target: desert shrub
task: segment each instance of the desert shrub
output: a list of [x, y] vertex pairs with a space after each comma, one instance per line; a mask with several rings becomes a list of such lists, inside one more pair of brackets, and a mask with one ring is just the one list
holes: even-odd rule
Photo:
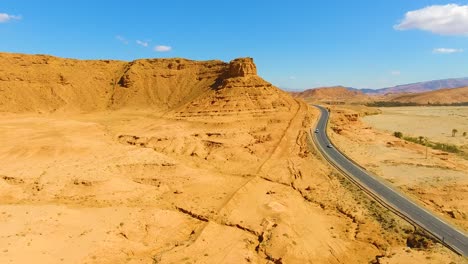
[[432, 240], [425, 236], [418, 233], [413, 233], [415, 234], [411, 234], [407, 239], [407, 246], [411, 248], [420, 249], [427, 249], [433, 246], [434, 244], [434, 242]]
[[415, 143], [420, 144], [419, 138], [415, 137], [408, 136], [404, 136], [403, 139], [407, 141]]
[[398, 138], [402, 138], [403, 137], [403, 133], [398, 131], [395, 131], [393, 134], [394, 136]]
[[440, 150], [453, 153], [459, 153], [460, 151], [460, 149], [456, 146], [451, 144], [439, 143], [435, 142], [437, 143], [432, 143], [429, 145], [431, 148]]

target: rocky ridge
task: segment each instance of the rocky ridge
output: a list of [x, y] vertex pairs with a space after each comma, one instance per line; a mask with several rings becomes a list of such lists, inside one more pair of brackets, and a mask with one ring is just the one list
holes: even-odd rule
[[0, 53], [0, 112], [66, 112], [71, 111], [86, 112], [112, 110], [128, 108], [139, 109], [151, 107], [156, 110], [169, 112], [174, 110], [191, 115], [206, 111], [212, 112], [240, 108], [271, 110], [278, 106], [290, 104], [292, 100], [285, 94], [258, 76], [253, 59], [247, 58], [236, 59], [228, 63], [215, 60], [201, 62], [184, 59], [142, 59], [129, 62], [106, 60], [95, 61], [66, 59], [43, 55], [29, 55]]

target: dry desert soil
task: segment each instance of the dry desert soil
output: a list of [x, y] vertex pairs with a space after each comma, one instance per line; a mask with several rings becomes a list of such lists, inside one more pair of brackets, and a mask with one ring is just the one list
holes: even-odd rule
[[[330, 167], [311, 144], [309, 131], [318, 118], [318, 111], [299, 99], [295, 99], [259, 77], [252, 59], [238, 59], [228, 63], [217, 61], [200, 62], [181, 59], [152, 59], [129, 62], [115, 61], [83, 61], [40, 55], [2, 54], [0, 62], [0, 263], [462, 263], [467, 261], [421, 235], [414, 228], [372, 201]], [[438, 166], [451, 171], [453, 179], [466, 177], [466, 161], [444, 160], [433, 154], [428, 169]], [[353, 141], [344, 134], [335, 134], [334, 138], [343, 148], [360, 150], [361, 137]], [[454, 207], [466, 197], [466, 187], [455, 185], [461, 188], [453, 198]], [[340, 125], [345, 129], [367, 129], [348, 122]], [[464, 220], [454, 219], [455, 223], [466, 227]], [[412, 155], [417, 156], [419, 149], [414, 145]], [[446, 199], [440, 189], [438, 199]], [[467, 211], [460, 203], [459, 212]]]

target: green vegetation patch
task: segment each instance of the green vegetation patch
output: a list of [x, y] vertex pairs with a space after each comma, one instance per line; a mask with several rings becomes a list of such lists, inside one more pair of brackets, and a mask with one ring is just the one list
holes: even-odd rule
[[433, 149], [440, 150], [451, 153], [460, 154], [462, 155], [460, 156], [466, 156], [466, 153], [465, 153], [458, 147], [456, 145], [444, 143], [434, 142], [429, 141], [426, 137], [418, 136], [420, 137], [404, 136], [402, 132], [396, 131], [393, 134], [395, 137], [403, 139], [406, 141], [412, 142], [418, 144], [429, 147]]
[[367, 103], [366, 106], [371, 107], [395, 107], [416, 106], [468, 106], [468, 102], [453, 103], [449, 104], [439, 103], [433, 103], [429, 102], [426, 104], [420, 104], [412, 102], [407, 102], [387, 101], [377, 101], [375, 102]]

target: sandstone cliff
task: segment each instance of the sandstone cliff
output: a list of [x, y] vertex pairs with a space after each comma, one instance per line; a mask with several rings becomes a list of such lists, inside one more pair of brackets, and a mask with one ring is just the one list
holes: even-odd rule
[[[100, 111], [127, 108], [153, 108], [159, 111], [169, 111], [177, 109], [185, 113], [192, 114], [205, 111], [220, 111], [246, 107], [250, 109], [269, 109], [290, 103], [291, 99], [282, 92], [257, 76], [256, 67], [251, 58], [236, 59], [229, 63], [214, 60], [201, 62], [184, 59], [144, 59], [128, 62], [107, 60], [93, 61], [66, 59], [42, 55], [28, 55], [0, 53], [0, 112], [11, 112]], [[199, 109], [201, 108], [219, 108], [217, 109]]]

